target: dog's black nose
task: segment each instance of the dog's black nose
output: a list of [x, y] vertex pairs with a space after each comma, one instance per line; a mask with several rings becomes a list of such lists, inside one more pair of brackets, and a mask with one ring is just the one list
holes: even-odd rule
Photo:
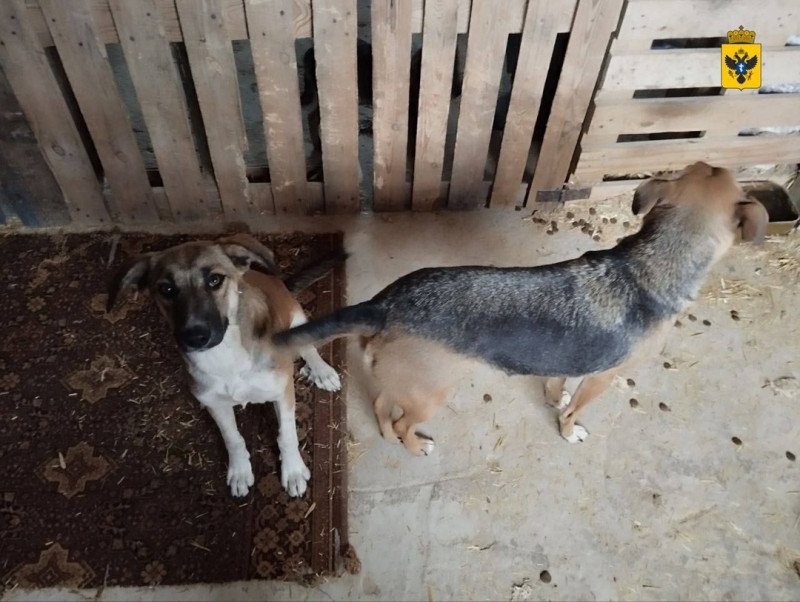
[[211, 337], [211, 333], [209, 329], [203, 326], [192, 326], [184, 329], [180, 331], [179, 336], [180, 341], [185, 348], [190, 349], [201, 349], [207, 345]]

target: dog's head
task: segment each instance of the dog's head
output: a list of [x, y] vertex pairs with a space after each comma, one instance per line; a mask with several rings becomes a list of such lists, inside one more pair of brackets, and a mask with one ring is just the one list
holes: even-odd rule
[[112, 308], [121, 290], [132, 286], [140, 290], [148, 288], [162, 313], [170, 323], [175, 337], [182, 350], [189, 352], [212, 348], [223, 340], [229, 321], [238, 311], [239, 282], [242, 275], [255, 263], [275, 275], [281, 274], [272, 252], [249, 235], [239, 234], [214, 241], [200, 241], [181, 244], [162, 251], [144, 254], [129, 261], [114, 277], [109, 288], [107, 311]]
[[769, 217], [767, 211], [761, 203], [747, 197], [730, 172], [724, 168], [714, 167], [702, 162], [697, 162], [674, 174], [652, 177], [637, 188], [633, 198], [632, 210], [635, 215], [644, 214], [646, 219], [653, 208], [659, 205], [691, 205], [701, 210], [713, 212], [720, 216], [733, 233], [740, 227], [743, 241], [763, 241]]

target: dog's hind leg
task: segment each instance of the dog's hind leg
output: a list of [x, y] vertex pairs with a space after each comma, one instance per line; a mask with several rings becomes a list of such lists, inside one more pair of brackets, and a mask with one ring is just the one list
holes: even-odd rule
[[566, 378], [562, 377], [551, 377], [546, 379], [544, 386], [545, 398], [549, 404], [561, 410], [571, 402], [571, 395], [564, 388]]
[[588, 434], [587, 430], [583, 427], [575, 424], [578, 415], [586, 405], [607, 389], [617, 372], [616, 368], [584, 377], [575, 392], [569, 404], [561, 412], [559, 419], [561, 436], [571, 443], [576, 443], [584, 440]]
[[[323, 359], [313, 345], [308, 345], [299, 349], [299, 354], [305, 362], [305, 366], [300, 371], [301, 376], [319, 388], [328, 391], [338, 391], [341, 387], [340, 377], [332, 367], [326, 362]], [[307, 322], [307, 318], [302, 310], [298, 308], [293, 315], [290, 327], [298, 326]]]
[[373, 406], [376, 419], [383, 438], [390, 442], [396, 442], [399, 436], [394, 432], [391, 415], [395, 403], [382, 392], [374, 399]]
[[289, 378], [284, 392], [274, 404], [279, 426], [279, 431], [277, 443], [280, 451], [281, 471], [281, 481], [282, 485], [292, 497], [298, 497], [303, 495], [307, 488], [307, 482], [310, 477], [310, 471], [306, 466], [300, 454], [295, 419], [295, 395], [293, 379]]
[[403, 409], [403, 415], [393, 423], [393, 430], [402, 441], [407, 451], [414, 455], [430, 455], [434, 448], [434, 442], [432, 438], [420, 434], [415, 431], [415, 425], [427, 421], [444, 401], [447, 395], [447, 388], [434, 394], [427, 396], [411, 397], [409, 402], [399, 404]]
[[254, 483], [254, 477], [250, 461], [250, 456], [243, 438], [237, 428], [233, 406], [230, 401], [224, 400], [218, 405], [209, 405], [205, 406], [216, 423], [222, 435], [229, 457], [229, 466], [227, 476], [227, 482], [234, 497], [246, 496], [250, 488]]

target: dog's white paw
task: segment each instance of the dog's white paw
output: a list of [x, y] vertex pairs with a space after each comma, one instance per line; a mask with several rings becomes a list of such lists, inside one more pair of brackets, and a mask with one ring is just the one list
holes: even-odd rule
[[583, 426], [575, 424], [573, 427], [573, 433], [569, 436], [563, 436], [569, 443], [576, 443], [583, 442], [586, 438], [588, 436], [588, 432]]
[[338, 391], [341, 387], [340, 377], [333, 368], [323, 361], [321, 364], [312, 368], [308, 363], [300, 371], [300, 375], [320, 389], [328, 391]]
[[254, 483], [254, 476], [249, 458], [231, 459], [227, 477], [227, 482], [231, 490], [231, 494], [235, 497], [242, 497], [248, 494], [249, 489]]
[[429, 438], [423, 437], [418, 437], [420, 441], [420, 450], [422, 455], [427, 456], [433, 452], [435, 448], [435, 444], [434, 440]]
[[571, 394], [567, 391], [563, 390], [559, 401], [556, 407], [558, 410], [562, 410], [567, 407], [570, 403], [572, 398]]
[[282, 485], [291, 497], [300, 497], [307, 491], [307, 483], [311, 475], [309, 470], [299, 456], [290, 460], [282, 460], [281, 465], [281, 479]]

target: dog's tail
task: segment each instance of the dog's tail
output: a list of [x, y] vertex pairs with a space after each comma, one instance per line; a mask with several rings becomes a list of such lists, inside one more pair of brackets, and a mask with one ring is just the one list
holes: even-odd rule
[[315, 344], [343, 336], [353, 335], [370, 336], [380, 332], [385, 327], [386, 319], [385, 309], [370, 301], [363, 303], [343, 308], [327, 316], [278, 333], [273, 336], [273, 342], [278, 346], [296, 348], [311, 344]]
[[313, 263], [302, 266], [298, 272], [288, 276], [283, 279], [286, 288], [294, 295], [309, 287], [316, 282], [326, 276], [329, 272], [345, 262], [348, 256], [343, 250], [339, 249], [328, 254]]

